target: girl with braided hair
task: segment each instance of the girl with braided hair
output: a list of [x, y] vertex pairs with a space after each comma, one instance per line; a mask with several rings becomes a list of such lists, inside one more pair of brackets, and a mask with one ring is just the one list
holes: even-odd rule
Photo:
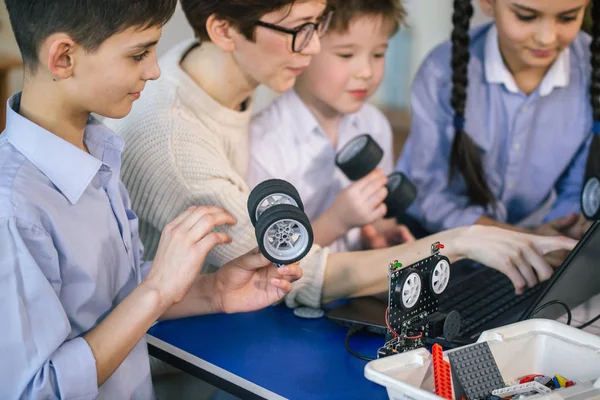
[[[592, 125], [589, 91], [590, 85], [590, 36], [580, 31], [588, 0], [478, 0], [483, 12], [495, 20], [491, 24], [469, 30], [473, 7], [471, 0], [454, 0], [452, 40], [437, 47], [423, 63], [412, 87], [412, 130], [398, 165], [418, 188], [419, 196], [411, 212], [426, 230], [434, 232], [465, 225], [483, 224], [550, 235], [561, 232], [578, 239], [584, 233], [585, 219], [580, 217], [580, 200]], [[593, 90], [600, 91], [598, 83]]]
[[600, 219], [600, 157], [600, 124], [600, 1], [595, 1], [591, 9], [591, 22], [590, 20], [592, 39], [591, 47], [592, 57], [592, 75], [590, 89], [590, 96], [592, 108], [592, 113], [594, 121], [592, 129], [593, 137], [588, 157], [586, 168], [586, 179], [582, 195], [582, 211], [585, 216], [590, 219]]

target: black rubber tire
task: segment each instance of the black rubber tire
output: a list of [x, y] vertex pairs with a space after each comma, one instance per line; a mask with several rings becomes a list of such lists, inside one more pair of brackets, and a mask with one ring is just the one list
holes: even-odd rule
[[[336, 164], [350, 180], [355, 181], [360, 179], [368, 174], [375, 169], [383, 157], [383, 150], [371, 136], [367, 134], [363, 134], [358, 136], [345, 145], [336, 155]], [[356, 154], [348, 156], [345, 154], [360, 142], [365, 142]]]
[[[423, 292], [423, 287], [424, 283], [423, 276], [420, 271], [414, 268], [407, 268], [403, 273], [403, 278], [397, 282], [396, 286], [394, 289], [394, 296], [396, 303], [400, 305], [403, 309], [407, 311], [412, 309], [419, 304], [419, 301]], [[414, 305], [410, 306], [405, 305], [402, 299], [402, 290], [406, 282], [413, 274], [417, 274], [421, 281], [421, 288], [417, 299]]]
[[394, 172], [388, 176], [388, 182], [387, 186], [388, 190], [388, 195], [384, 202], [387, 207], [387, 212], [384, 218], [397, 218], [403, 215], [406, 210], [410, 207], [417, 197], [417, 192], [416, 188], [410, 180], [401, 172]]
[[[275, 264], [283, 264], [281, 265], [291, 264], [300, 260], [306, 256], [312, 247], [314, 237], [311, 224], [308, 218], [304, 212], [295, 206], [284, 204], [279, 205], [275, 205], [267, 209], [259, 218], [255, 228], [255, 232], [259, 248], [261, 252], [267, 259]], [[284, 258], [269, 252], [265, 243], [265, 235], [273, 224], [286, 219], [294, 221], [301, 225], [305, 228], [307, 236], [306, 242], [299, 252], [292, 257]]]
[[461, 315], [456, 311], [454, 310], [449, 312], [444, 323], [443, 330], [443, 335], [446, 341], [451, 342], [454, 340], [460, 331], [461, 325]]
[[[595, 176], [590, 176], [586, 181], [582, 190], [580, 201], [581, 201], [581, 209], [583, 214], [587, 219], [592, 220], [596, 220], [600, 219], [600, 197], [600, 179]], [[595, 201], [593, 200], [594, 196], [597, 197]]]
[[[449, 282], [451, 278], [451, 265], [449, 259], [443, 256], [441, 256], [430, 269], [428, 280], [428, 286], [431, 293], [434, 297], [438, 297], [442, 295], [449, 286]], [[433, 279], [435, 275], [435, 271], [437, 266], [444, 261], [448, 267], [448, 279], [445, 284], [442, 290], [438, 293], [435, 292], [433, 285]]]
[[256, 211], [259, 205], [268, 197], [275, 194], [281, 194], [286, 195], [293, 199], [297, 203], [300, 210], [304, 211], [304, 206], [297, 190], [292, 184], [284, 180], [278, 179], [269, 179], [258, 184], [251, 192], [248, 198], [247, 205], [249, 215], [253, 226], [256, 226], [257, 217], [256, 216]]

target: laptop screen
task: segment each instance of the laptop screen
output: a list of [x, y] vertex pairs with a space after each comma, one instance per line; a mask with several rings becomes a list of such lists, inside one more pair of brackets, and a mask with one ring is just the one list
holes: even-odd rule
[[[556, 270], [545, 289], [538, 298], [523, 314], [520, 319], [526, 319], [530, 317], [531, 313], [548, 302], [557, 300], [566, 303], [571, 310], [600, 293], [600, 235], [599, 222], [595, 221], [575, 248], [564, 261], [560, 268]], [[565, 308], [557, 304], [547, 307], [535, 314], [534, 318], [556, 319], [565, 314]]]

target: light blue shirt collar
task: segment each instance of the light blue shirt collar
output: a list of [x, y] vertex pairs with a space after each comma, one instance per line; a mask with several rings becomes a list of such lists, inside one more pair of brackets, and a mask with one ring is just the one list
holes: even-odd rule
[[[72, 204], [76, 204], [103, 164], [118, 171], [121, 167], [118, 159], [123, 148], [123, 142], [107, 128], [91, 116], [85, 131], [84, 140], [91, 154], [85, 152], [73, 145], [23, 117], [18, 112], [20, 106], [21, 92], [8, 99], [6, 130], [7, 140], [14, 146], [53, 183], [68, 200]], [[118, 154], [111, 154], [104, 149], [113, 149]]]
[[[506, 66], [503, 59], [499, 48], [497, 27], [492, 25], [487, 34], [485, 46], [485, 75], [488, 83], [492, 83], [503, 84], [507, 90], [513, 93], [519, 93], [520, 91], [512, 75]], [[570, 50], [567, 48], [562, 51], [546, 74], [540, 85], [539, 90], [540, 96], [547, 96], [556, 88], [568, 87], [570, 75]]]

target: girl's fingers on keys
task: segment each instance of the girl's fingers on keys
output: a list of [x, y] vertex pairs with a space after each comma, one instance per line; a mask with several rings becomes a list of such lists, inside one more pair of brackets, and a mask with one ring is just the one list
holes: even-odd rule
[[537, 278], [533, 268], [529, 263], [524, 260], [520, 260], [515, 263], [519, 272], [526, 282], [526, 286], [530, 288], [534, 287], [537, 283]]
[[526, 262], [532, 266], [534, 270], [539, 281], [542, 282], [548, 280], [552, 276], [553, 270], [549, 263], [545, 260], [541, 254], [537, 252], [534, 248], [527, 248], [523, 253], [524, 258]]
[[520, 271], [518, 267], [513, 264], [509, 259], [500, 271], [506, 275], [510, 280], [515, 288], [516, 294], [521, 294], [526, 286], [526, 282]]
[[542, 255], [544, 255], [551, 252], [559, 250], [563, 250], [570, 251], [576, 246], [577, 242], [576, 240], [563, 236], [536, 236], [532, 239], [533, 247]]

